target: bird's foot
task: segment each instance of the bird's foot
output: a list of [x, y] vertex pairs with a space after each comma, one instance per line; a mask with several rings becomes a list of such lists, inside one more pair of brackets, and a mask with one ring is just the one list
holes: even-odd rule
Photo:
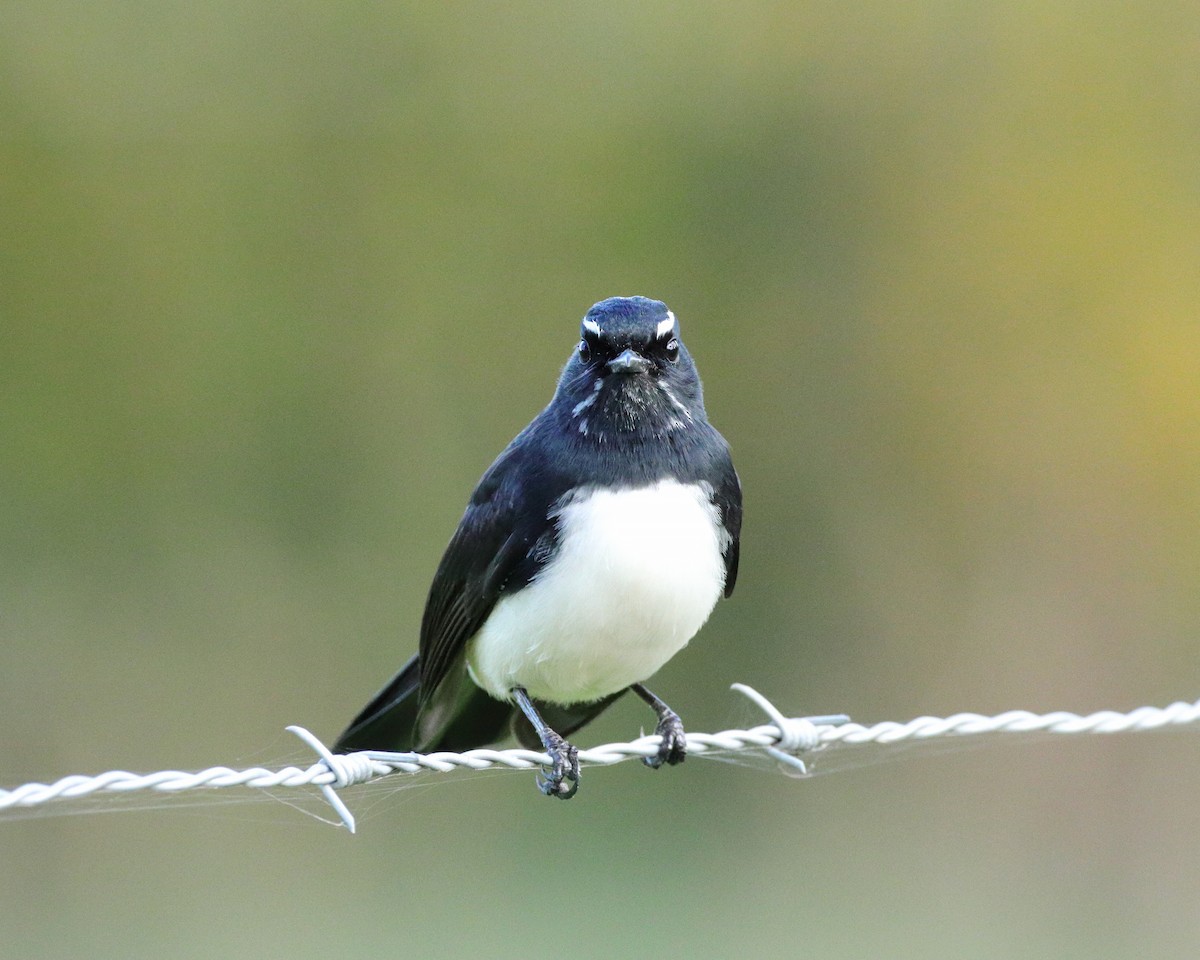
[[544, 745], [551, 762], [549, 769], [544, 768], [537, 778], [537, 785], [543, 794], [563, 799], [570, 799], [577, 792], [580, 776], [578, 749], [552, 730], [544, 738]]
[[685, 732], [679, 716], [673, 711], [666, 709], [660, 716], [655, 732], [662, 739], [656, 755], [643, 758], [643, 762], [650, 767], [656, 769], [664, 764], [675, 765], [683, 762], [686, 758], [687, 745]]

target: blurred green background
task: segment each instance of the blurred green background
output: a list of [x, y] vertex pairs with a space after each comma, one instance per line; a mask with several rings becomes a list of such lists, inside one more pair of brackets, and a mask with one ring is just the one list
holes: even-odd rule
[[[0, 23], [0, 784], [118, 768], [150, 770], [305, 759], [282, 726], [299, 722], [330, 738], [414, 648], [426, 585], [475, 479], [547, 398], [588, 305], [609, 294], [648, 294], [672, 305], [705, 378], [708, 411], [734, 447], [748, 503], [738, 593], [653, 684], [696, 731], [760, 722], [726, 685], [751, 682], [791, 713], [845, 711], [864, 722], [967, 710], [1128, 708], [1200, 696], [1200, 18], [1190, 3], [1107, 3], [275, 4], [215, 1], [203, 4], [4, 4]], [[1200, 947], [1200, 770], [1194, 733], [1003, 747], [881, 765], [806, 781], [698, 760], [654, 775], [635, 764], [592, 772], [570, 805], [540, 799], [528, 774], [481, 776], [359, 798], [355, 838], [275, 803], [0, 822], [0, 931], [6, 956], [135, 958], [408, 956], [1080, 958], [1194, 955]], [[629, 738], [650, 718], [631, 701], [589, 728], [581, 744]]]

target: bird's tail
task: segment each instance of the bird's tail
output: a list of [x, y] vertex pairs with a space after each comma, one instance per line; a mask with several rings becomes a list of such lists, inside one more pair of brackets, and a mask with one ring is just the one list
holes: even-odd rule
[[339, 737], [333, 749], [335, 753], [347, 753], [365, 749], [405, 751], [414, 749], [414, 730], [418, 713], [419, 699], [420, 664], [418, 656], [414, 656], [360, 712]]
[[[333, 748], [335, 753], [371, 750], [406, 752], [462, 751], [500, 742], [513, 736], [530, 749], [540, 749], [541, 743], [528, 720], [510, 703], [493, 699], [470, 680], [466, 669], [456, 665], [429, 696], [420, 691], [420, 656], [414, 656], [364, 707], [338, 739]], [[624, 690], [594, 702], [563, 706], [536, 701], [535, 705], [546, 722], [561, 735], [570, 736], [623, 694]]]
[[507, 725], [514, 711], [511, 704], [493, 699], [471, 682], [465, 669], [453, 669], [429, 696], [420, 689], [420, 656], [414, 656], [360, 712], [339, 737], [333, 749], [337, 753], [371, 750], [406, 752], [459, 751], [489, 745], [505, 738]]

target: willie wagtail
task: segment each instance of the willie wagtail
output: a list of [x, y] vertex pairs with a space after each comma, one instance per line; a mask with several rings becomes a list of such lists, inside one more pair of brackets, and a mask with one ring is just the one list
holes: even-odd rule
[[334, 747], [339, 754], [366, 749], [406, 751], [466, 750], [502, 740], [510, 730], [525, 746], [544, 748], [552, 762], [538, 783], [545, 794], [569, 799], [578, 787], [577, 750], [565, 739], [630, 689], [656, 711], [661, 745], [650, 766], [683, 761], [687, 743], [679, 716], [642, 685], [698, 632], [721, 595], [731, 595], [738, 568], [742, 497], [727, 443], [706, 417], [697, 369], [680, 338], [678, 320], [665, 304], [642, 296], [599, 301], [582, 319], [580, 342], [564, 369], [550, 404], [514, 439], [482, 477], [437, 569], [424, 612], [418, 652], [354, 719]]

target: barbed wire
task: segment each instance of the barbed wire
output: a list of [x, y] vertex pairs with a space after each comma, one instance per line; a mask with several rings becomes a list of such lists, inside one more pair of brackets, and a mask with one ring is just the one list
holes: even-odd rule
[[[772, 758], [794, 775], [809, 776], [809, 763], [817, 755], [836, 748], [928, 743], [940, 739], [964, 740], [988, 735], [1083, 734], [1116, 734], [1182, 727], [1200, 723], [1200, 702], [1177, 702], [1165, 707], [1144, 706], [1125, 713], [1107, 710], [1084, 715], [1063, 711], [1041, 714], [1016, 709], [992, 716], [964, 712], [943, 718], [924, 716], [904, 722], [883, 721], [869, 726], [855, 723], [843, 715], [788, 718], [763, 695], [743, 683], [731, 686], [763, 710], [771, 722], [748, 729], [687, 734], [687, 755], [703, 757], [759, 751]], [[216, 766], [197, 772], [169, 770], [146, 774], [117, 770], [95, 775], [69, 775], [49, 784], [34, 782], [11, 789], [0, 789], [0, 813], [59, 805], [98, 795], [126, 795], [148, 791], [163, 795], [237, 787], [268, 791], [290, 788], [318, 787], [350, 833], [355, 831], [355, 819], [337, 791], [400, 774], [410, 775], [498, 769], [537, 770], [550, 762], [545, 753], [526, 749], [475, 749], [462, 752], [402, 753], [368, 750], [345, 755], [334, 755], [318, 738], [301, 726], [287, 727], [317, 753], [319, 761], [307, 767], [287, 766], [277, 769]], [[626, 743], [611, 743], [578, 751], [580, 766], [606, 766], [637, 758], [656, 756], [661, 738], [652, 734]]]

